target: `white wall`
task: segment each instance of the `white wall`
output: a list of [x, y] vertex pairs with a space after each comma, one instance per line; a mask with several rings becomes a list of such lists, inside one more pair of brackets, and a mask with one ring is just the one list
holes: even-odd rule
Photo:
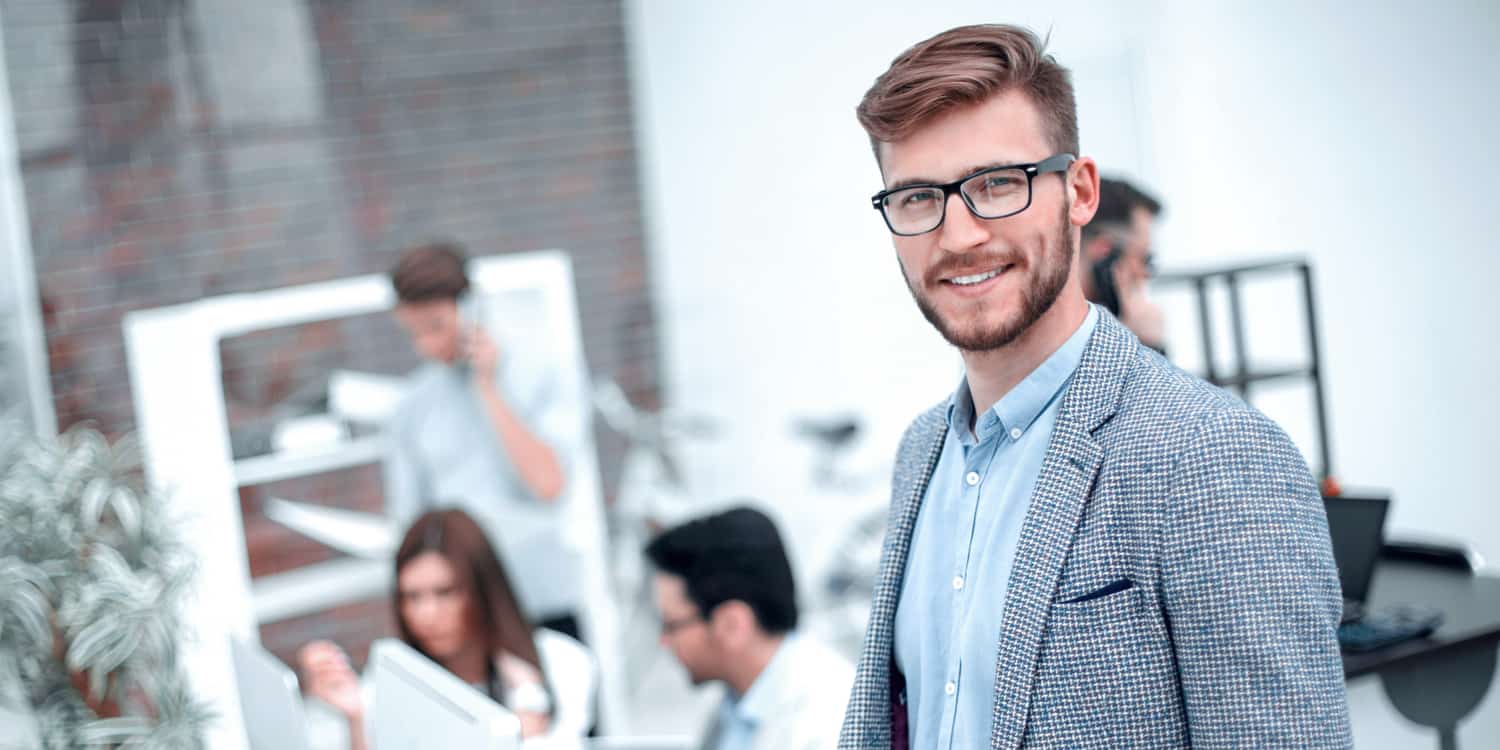
[[[636, 0], [629, 11], [649, 228], [671, 404], [723, 417], [731, 432], [715, 446], [695, 451], [699, 492], [709, 499], [732, 493], [764, 497], [795, 519], [809, 506], [804, 451], [787, 436], [786, 422], [795, 414], [857, 409], [874, 426], [867, 457], [888, 456], [907, 418], [945, 395], [956, 383], [958, 360], [916, 312], [900, 279], [887, 233], [865, 200], [881, 183], [852, 109], [874, 78], [907, 45], [959, 23], [1004, 20], [1052, 31], [1052, 51], [1076, 73], [1084, 152], [1156, 190], [1169, 206], [1156, 248], [1166, 267], [1305, 252], [1315, 263], [1336, 473], [1346, 484], [1392, 488], [1397, 498], [1391, 528], [1463, 538], [1500, 559], [1500, 514], [1490, 512], [1486, 428], [1500, 420], [1495, 382], [1497, 338], [1484, 320], [1500, 263], [1490, 232], [1490, 175], [1500, 168], [1492, 93], [1500, 79], [1498, 11], [1485, 2], [1334, 4], [1271, 2], [1123, 4], [1095, 2], [1054, 9], [1039, 3], [954, 2], [937, 5], [856, 2], [732, 4]], [[1252, 302], [1251, 342], [1270, 359], [1295, 355], [1302, 343], [1290, 297], [1272, 288]], [[1427, 738], [1384, 709], [1378, 688], [1369, 683], [1353, 690], [1360, 746], [1404, 746]], [[1307, 434], [1304, 394], [1267, 405], [1302, 442]], [[1493, 697], [1460, 737], [1500, 736], [1500, 712]], [[789, 529], [803, 551], [828, 529]], [[1186, 357], [1195, 353], [1193, 340], [1173, 340]]]
[[[944, 397], [957, 384], [959, 360], [916, 312], [898, 271], [888, 234], [866, 200], [882, 183], [852, 112], [861, 94], [895, 54], [917, 38], [976, 17], [977, 6], [866, 15], [853, 3], [782, 5], [774, 11], [737, 4], [639, 2], [632, 5], [630, 19], [651, 243], [671, 402], [685, 409], [708, 411], [724, 420], [730, 432], [712, 448], [699, 452], [699, 491], [706, 498], [745, 493], [807, 510], [807, 450], [791, 438], [787, 425], [795, 415], [858, 411], [869, 421], [868, 461], [888, 461], [903, 427], [917, 412]], [[1092, 9], [1069, 26], [1089, 33], [1057, 32], [1057, 45], [1091, 71], [1107, 107], [1130, 99], [1130, 87], [1114, 86], [1123, 95], [1105, 96], [1130, 68], [1127, 49], [1113, 29], [1130, 23], [1124, 14]], [[1122, 137], [1100, 137], [1134, 161], [1133, 131]], [[812, 503], [824, 508], [838, 498], [814, 498]]]
[[[1500, 14], [1492, 4], [1377, 3], [1353, 13], [1321, 3], [1240, 3], [1225, 11], [1183, 5], [1163, 15], [1145, 77], [1156, 145], [1150, 178], [1173, 206], [1160, 243], [1168, 257], [1194, 260], [1253, 255], [1282, 250], [1305, 251], [1316, 264], [1332, 416], [1335, 471], [1347, 482], [1393, 489], [1392, 529], [1426, 531], [1464, 539], [1500, 559], [1500, 515], [1488, 511], [1494, 488], [1488, 480], [1486, 432], [1500, 420], [1500, 395], [1494, 390], [1498, 338], [1485, 322], [1500, 264], [1493, 229], [1489, 177], [1500, 165], [1493, 125], [1500, 111], [1491, 94], [1500, 78]], [[1251, 331], [1270, 339], [1281, 333], [1273, 319]]]

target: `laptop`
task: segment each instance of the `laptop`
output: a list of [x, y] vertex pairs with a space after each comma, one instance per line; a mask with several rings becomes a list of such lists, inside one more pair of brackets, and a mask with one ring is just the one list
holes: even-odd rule
[[1384, 524], [1390, 501], [1388, 497], [1324, 496], [1324, 502], [1331, 542], [1344, 599], [1342, 623], [1357, 621], [1362, 616], [1375, 569], [1384, 541]]
[[375, 641], [372, 645], [369, 668], [373, 675], [374, 692], [372, 745], [379, 750], [427, 750], [431, 748], [462, 748], [466, 750], [518, 750], [521, 745], [519, 720], [515, 715], [454, 675], [397, 639], [386, 638]]
[[250, 750], [310, 750], [302, 698], [295, 673], [281, 661], [258, 645], [230, 638], [240, 703]]

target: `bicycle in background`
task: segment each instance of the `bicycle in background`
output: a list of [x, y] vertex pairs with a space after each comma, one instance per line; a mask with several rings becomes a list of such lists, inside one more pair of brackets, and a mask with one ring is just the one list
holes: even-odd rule
[[628, 445], [614, 501], [605, 509], [609, 548], [607, 552], [614, 598], [619, 605], [625, 648], [624, 660], [628, 685], [635, 686], [660, 650], [655, 647], [660, 628], [655, 611], [651, 574], [643, 552], [655, 535], [699, 512], [698, 498], [689, 491], [683, 469], [682, 448], [686, 444], [713, 439], [720, 432], [717, 423], [706, 416], [664, 411], [652, 412], [636, 407], [616, 382], [600, 378], [592, 396], [595, 408], [610, 428], [627, 439]]
[[814, 457], [808, 483], [809, 495], [839, 504], [823, 511], [837, 520], [838, 527], [827, 536], [832, 540], [823, 565], [813, 567], [808, 592], [803, 599], [810, 626], [822, 639], [854, 661], [858, 658], [868, 620], [885, 535], [892, 464], [885, 460], [862, 468], [849, 466], [864, 431], [859, 417], [848, 415], [831, 417], [794, 420], [792, 433], [812, 445]]

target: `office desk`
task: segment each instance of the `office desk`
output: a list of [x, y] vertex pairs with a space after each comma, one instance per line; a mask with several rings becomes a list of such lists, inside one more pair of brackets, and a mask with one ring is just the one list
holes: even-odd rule
[[1434, 608], [1444, 613], [1444, 622], [1432, 636], [1361, 654], [1344, 654], [1343, 661], [1346, 679], [1378, 674], [1388, 698], [1402, 715], [1414, 722], [1438, 730], [1442, 749], [1456, 749], [1456, 725], [1480, 703], [1490, 686], [1496, 667], [1497, 647], [1500, 643], [1500, 578], [1475, 575], [1431, 565], [1383, 560], [1377, 566], [1367, 607], [1373, 609], [1404, 604]]

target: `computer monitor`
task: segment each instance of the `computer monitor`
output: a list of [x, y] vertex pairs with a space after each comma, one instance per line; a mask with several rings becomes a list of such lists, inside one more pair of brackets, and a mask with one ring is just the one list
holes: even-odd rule
[[397, 639], [379, 639], [372, 646], [369, 668], [373, 675], [372, 745], [379, 750], [414, 750], [430, 748], [471, 748], [475, 750], [517, 750], [520, 746], [520, 723], [515, 715], [454, 675]]
[[1384, 541], [1383, 526], [1389, 504], [1389, 497], [1324, 496], [1324, 501], [1333, 552], [1345, 601], [1363, 604], [1367, 598], [1374, 571]]
[[309, 745], [303, 703], [295, 673], [281, 661], [258, 645], [231, 638], [231, 650], [235, 668], [237, 689], [250, 750], [309, 750]]

